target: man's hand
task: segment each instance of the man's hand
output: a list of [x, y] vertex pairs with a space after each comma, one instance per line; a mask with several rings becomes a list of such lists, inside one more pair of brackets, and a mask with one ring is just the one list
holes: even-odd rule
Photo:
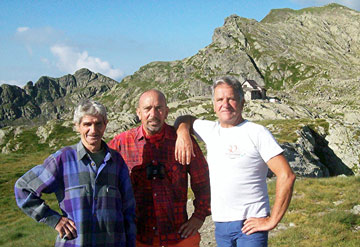
[[175, 160], [182, 164], [183, 165], [190, 164], [192, 156], [195, 157], [195, 154], [193, 148], [193, 143], [190, 134], [188, 130], [181, 130], [181, 126], [177, 131], [177, 137], [175, 147]]
[[244, 224], [241, 231], [247, 235], [260, 231], [269, 231], [273, 229], [276, 225], [272, 222], [270, 217], [265, 217], [267, 218], [250, 218], [246, 220], [245, 220]]
[[59, 233], [60, 237], [61, 238], [67, 237], [66, 238], [67, 240], [71, 240], [77, 238], [77, 230], [74, 222], [71, 220], [65, 217], [61, 217], [60, 221], [57, 224], [55, 228], [55, 230]]
[[203, 221], [199, 219], [196, 217], [192, 216], [191, 218], [180, 227], [178, 233], [182, 235], [181, 236], [182, 238], [186, 238], [195, 234], [196, 234], [203, 224]]

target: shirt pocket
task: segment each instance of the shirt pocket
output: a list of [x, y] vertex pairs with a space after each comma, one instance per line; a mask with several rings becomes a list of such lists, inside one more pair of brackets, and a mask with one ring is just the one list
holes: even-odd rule
[[169, 182], [169, 184], [166, 189], [169, 190], [168, 193], [172, 194], [174, 202], [182, 202], [187, 200], [188, 179], [187, 172], [187, 165], [182, 165], [176, 162], [171, 163], [167, 164], [166, 171], [166, 176]]
[[105, 187], [104, 185], [101, 195], [102, 209], [116, 209], [117, 211], [121, 211], [122, 209], [122, 196], [120, 191], [118, 187], [111, 185], [106, 185]]
[[108, 185], [107, 187], [106, 185], [106, 189], [105, 193], [106, 197], [118, 199], [121, 199], [121, 194], [118, 188], [114, 186], [110, 185]]
[[86, 209], [90, 207], [90, 194], [89, 185], [75, 185], [77, 186], [73, 186], [65, 188], [65, 197], [63, 203], [62, 203], [65, 208], [65, 210], [69, 213], [79, 210], [81, 210]]
[[87, 195], [89, 192], [89, 190], [88, 185], [75, 185], [77, 186], [73, 186], [66, 188], [65, 189], [65, 197], [70, 199], [71, 198], [75, 198], [75, 197]]

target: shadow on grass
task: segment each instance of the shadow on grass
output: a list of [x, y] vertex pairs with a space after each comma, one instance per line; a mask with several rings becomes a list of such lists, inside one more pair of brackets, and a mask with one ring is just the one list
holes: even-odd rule
[[18, 233], [14, 233], [10, 235], [9, 239], [12, 240], [17, 240], [27, 236], [28, 235], [21, 232], [16, 232]]

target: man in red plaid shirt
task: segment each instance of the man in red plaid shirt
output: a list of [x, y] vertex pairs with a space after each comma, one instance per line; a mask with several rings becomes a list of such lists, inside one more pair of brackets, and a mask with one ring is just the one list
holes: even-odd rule
[[[190, 165], [181, 165], [175, 158], [175, 151], [176, 133], [173, 127], [165, 123], [169, 110], [167, 106], [165, 96], [160, 91], [153, 89], [143, 93], [140, 97], [138, 107], [136, 112], [142, 124], [138, 127], [119, 134], [107, 144], [120, 153], [129, 167], [136, 203], [137, 247], [145, 246], [184, 246], [188, 247], [199, 246], [200, 238], [198, 231], [204, 221], [206, 216], [210, 215], [210, 191], [208, 165], [197, 143], [193, 140], [195, 158], [191, 160]], [[190, 174], [191, 187], [195, 197], [193, 202], [195, 210], [189, 220], [186, 209], [188, 189], [188, 174]]]

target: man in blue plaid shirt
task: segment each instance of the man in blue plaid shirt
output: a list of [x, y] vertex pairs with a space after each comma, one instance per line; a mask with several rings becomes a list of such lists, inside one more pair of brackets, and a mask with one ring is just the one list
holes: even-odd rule
[[[59, 234], [56, 240], [55, 246], [79, 247], [100, 246], [126, 247], [135, 246], [135, 236], [136, 232], [135, 221], [135, 203], [127, 166], [121, 156], [106, 145], [102, 138], [108, 122], [105, 107], [95, 101], [85, 100], [75, 109], [74, 122], [77, 130], [80, 134], [81, 140], [78, 144], [63, 148], [48, 157], [42, 165], [35, 166], [18, 180], [15, 185], [15, 195], [18, 206], [28, 215], [37, 221], [42, 222], [54, 228]], [[61, 214], [51, 209], [41, 198], [42, 193], [55, 193], [61, 209]]]

